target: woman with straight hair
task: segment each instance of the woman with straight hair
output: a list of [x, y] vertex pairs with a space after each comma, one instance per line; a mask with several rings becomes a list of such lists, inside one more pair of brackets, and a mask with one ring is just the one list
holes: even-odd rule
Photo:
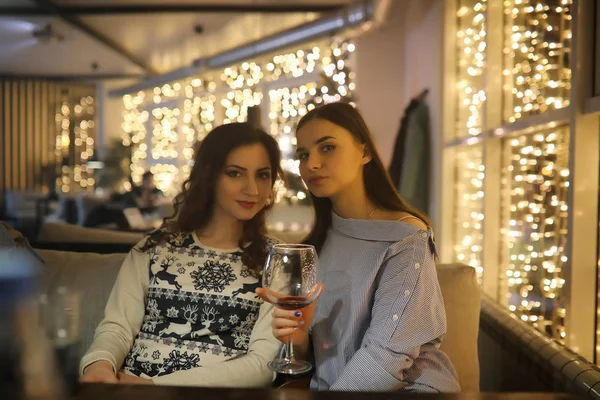
[[[409, 206], [400, 196], [391, 181], [375, 148], [372, 137], [362, 117], [352, 105], [341, 103], [331, 103], [310, 111], [300, 121], [297, 128], [297, 155], [300, 162], [300, 173], [310, 191], [316, 215], [315, 226], [304, 241], [315, 246], [319, 255], [318, 281], [324, 283], [324, 289], [317, 302], [301, 310], [274, 309], [273, 334], [284, 343], [291, 334], [297, 358], [306, 357], [314, 363], [315, 369], [310, 386], [315, 390], [370, 391], [460, 392], [455, 370], [449, 358], [439, 349], [446, 327], [445, 308], [435, 269], [436, 249], [429, 221], [425, 215]], [[264, 296], [264, 289], [258, 289], [259, 295]]]
[[122, 266], [105, 309], [105, 317], [98, 327], [92, 345], [80, 363], [81, 382], [94, 382], [233, 387], [253, 387], [270, 386], [274, 377], [266, 364], [277, 354], [280, 344], [271, 334], [272, 306], [262, 301], [253, 291], [260, 286], [262, 269], [269, 249], [274, 240], [266, 236], [265, 214], [272, 206], [276, 179], [282, 176], [280, 151], [275, 138], [247, 123], [233, 123], [215, 128], [202, 142], [196, 152], [190, 175], [174, 202], [175, 216], [164, 220], [163, 227], [148, 235], [129, 253]]

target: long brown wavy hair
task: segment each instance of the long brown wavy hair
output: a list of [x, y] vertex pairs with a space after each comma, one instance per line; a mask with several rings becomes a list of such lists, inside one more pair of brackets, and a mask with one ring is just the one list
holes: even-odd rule
[[[345, 129], [358, 141], [366, 146], [372, 156], [372, 160], [364, 166], [364, 185], [367, 197], [372, 202], [379, 208], [391, 211], [400, 211], [408, 213], [420, 219], [428, 225], [431, 225], [427, 216], [409, 205], [399, 194], [383, 164], [377, 151], [371, 134], [364, 120], [358, 111], [348, 103], [335, 102], [318, 107], [309, 112], [300, 120], [296, 129], [296, 135], [302, 127], [312, 120], [325, 120]], [[304, 240], [305, 243], [313, 245], [320, 252], [332, 222], [332, 204], [330, 199], [325, 197], [321, 198], [315, 196], [311, 193], [312, 200], [315, 211], [315, 222], [312, 230]]]
[[[181, 192], [173, 199], [174, 214], [164, 219], [161, 229], [150, 235], [140, 250], [146, 251], [181, 234], [187, 234], [203, 228], [209, 223], [213, 215], [217, 180], [222, 173], [228, 155], [235, 149], [239, 147], [256, 144], [262, 144], [267, 151], [272, 172], [271, 181], [273, 186], [278, 178], [283, 180], [284, 176], [281, 167], [281, 154], [277, 141], [271, 136], [262, 130], [248, 123], [232, 123], [217, 127], [210, 132], [198, 147], [194, 157], [194, 162], [190, 175], [183, 184]], [[271, 200], [259, 213], [250, 220], [244, 222], [243, 233], [239, 240], [239, 247], [243, 249], [242, 261], [253, 275], [258, 276], [262, 270], [266, 255], [266, 232], [265, 213], [274, 205]]]

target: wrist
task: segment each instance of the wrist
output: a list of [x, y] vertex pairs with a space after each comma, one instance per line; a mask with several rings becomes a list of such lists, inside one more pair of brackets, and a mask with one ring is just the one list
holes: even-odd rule
[[109, 361], [105, 360], [98, 360], [86, 366], [83, 370], [83, 374], [87, 373], [86, 372], [86, 371], [94, 369], [94, 370], [105, 369], [110, 370], [112, 374], [114, 371], [112, 364]]

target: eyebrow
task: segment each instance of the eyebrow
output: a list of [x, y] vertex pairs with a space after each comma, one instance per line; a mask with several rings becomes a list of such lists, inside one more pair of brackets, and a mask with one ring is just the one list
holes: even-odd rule
[[[331, 136], [325, 136], [318, 139], [313, 143], [317, 145], [327, 140], [332, 139], [336, 139], [335, 137]], [[307, 149], [303, 148], [297, 148], [297, 152], [301, 151], [305, 151]]]
[[[244, 171], [248, 171], [248, 169], [247, 168], [231, 164], [233, 165], [228, 165], [224, 168], [236, 168]], [[263, 171], [267, 170], [270, 171], [271, 169], [271, 167], [270, 167], [266, 166], [268, 167], [263, 167], [257, 170], [259, 171]]]

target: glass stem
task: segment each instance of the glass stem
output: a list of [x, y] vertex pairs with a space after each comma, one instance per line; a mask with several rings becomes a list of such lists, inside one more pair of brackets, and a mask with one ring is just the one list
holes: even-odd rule
[[286, 347], [286, 361], [293, 361], [294, 359], [294, 352], [292, 339], [290, 334], [290, 336], [288, 336]]

